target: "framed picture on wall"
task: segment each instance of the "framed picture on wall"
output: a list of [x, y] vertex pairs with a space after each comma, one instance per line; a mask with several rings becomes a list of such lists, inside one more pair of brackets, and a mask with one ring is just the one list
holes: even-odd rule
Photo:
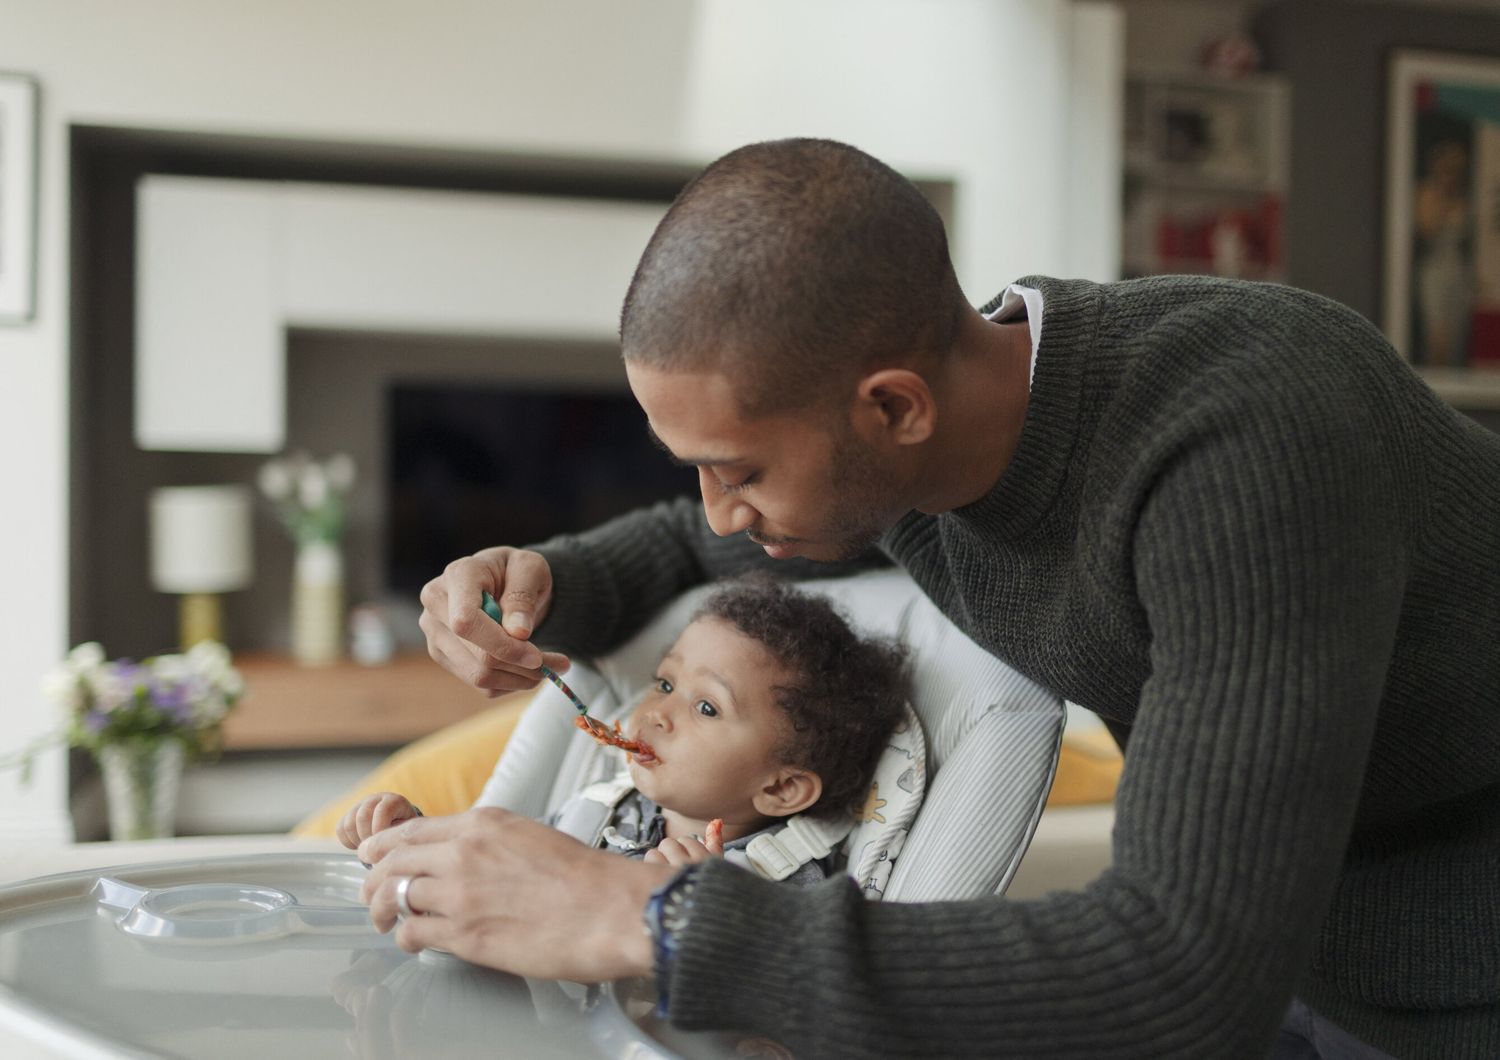
[[1500, 59], [1397, 49], [1390, 59], [1386, 164], [1386, 212], [1383, 327], [1392, 344], [1450, 400], [1500, 408]]
[[0, 72], [0, 324], [22, 323], [31, 319], [35, 308], [36, 264], [38, 135], [38, 89], [36, 81], [25, 75]]

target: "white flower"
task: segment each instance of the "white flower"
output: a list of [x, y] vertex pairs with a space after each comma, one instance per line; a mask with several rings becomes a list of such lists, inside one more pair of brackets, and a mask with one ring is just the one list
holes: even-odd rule
[[245, 690], [245, 684], [241, 675], [237, 670], [230, 668], [219, 682], [219, 687], [227, 699], [232, 702], [241, 698]]
[[59, 666], [48, 673], [43, 680], [42, 689], [46, 698], [67, 716], [78, 713], [83, 708], [83, 692], [78, 675], [67, 666]]
[[165, 683], [178, 684], [193, 676], [195, 669], [189, 658], [179, 654], [169, 654], [155, 657], [151, 662], [150, 668], [154, 676]]
[[285, 461], [273, 460], [261, 466], [258, 475], [258, 483], [262, 492], [272, 501], [281, 502], [289, 498], [293, 490], [293, 482], [290, 469]]
[[320, 508], [329, 495], [329, 478], [318, 464], [310, 464], [302, 470], [298, 484], [298, 500], [303, 508], [310, 510]]
[[[244, 693], [244, 683], [242, 677], [232, 666], [232, 656], [226, 646], [216, 641], [203, 641], [195, 645], [188, 651], [185, 660], [192, 674], [204, 682], [217, 697], [234, 702]], [[219, 718], [227, 711], [229, 703], [220, 703], [217, 708]]]
[[223, 721], [229, 710], [230, 706], [229, 700], [223, 695], [211, 695], [204, 698], [195, 704], [195, 713], [201, 726], [207, 727]]
[[101, 712], [108, 714], [129, 703], [134, 696], [138, 682], [126, 678], [116, 671], [106, 668], [89, 675], [88, 683], [91, 690], [94, 707]]
[[86, 673], [103, 665], [106, 657], [102, 645], [97, 642], [86, 642], [75, 647], [68, 655], [67, 664], [75, 674]]
[[185, 662], [190, 670], [205, 676], [216, 677], [228, 670], [231, 656], [227, 648], [222, 643], [215, 641], [200, 641], [188, 650]]
[[349, 491], [353, 484], [356, 476], [356, 466], [354, 460], [346, 453], [337, 453], [328, 459], [324, 465], [323, 469], [329, 484], [335, 492], [344, 493]]

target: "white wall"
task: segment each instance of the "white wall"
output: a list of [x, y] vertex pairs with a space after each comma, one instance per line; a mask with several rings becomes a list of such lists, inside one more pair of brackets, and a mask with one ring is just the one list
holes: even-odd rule
[[332, 184], [152, 175], [137, 184], [135, 442], [141, 449], [276, 453], [285, 446], [287, 328], [345, 328], [413, 334], [498, 335], [567, 338], [609, 346], [617, 332], [621, 298], [643, 248], [667, 208], [664, 204]]
[[[984, 302], [1010, 281], [1029, 271], [1110, 279], [1117, 264], [1118, 230], [1110, 227], [1118, 211], [1118, 135], [1073, 141], [1071, 114], [1080, 86], [1099, 93], [1085, 105], [1113, 107], [1122, 76], [1123, 19], [1112, 5], [1034, 0], [817, 0], [758, 0], [754, 3], [705, 4], [698, 19], [685, 124], [686, 145], [709, 158], [752, 140], [791, 135], [827, 136], [857, 144], [910, 175], [954, 178], [958, 182], [952, 250], [961, 283], [972, 301]], [[1087, 247], [1106, 247], [1109, 273], [1096, 272], [1098, 257], [1081, 262], [1070, 253], [1069, 214], [1076, 204], [1063, 191], [1069, 177], [1092, 185], [1082, 205], [1098, 222]]]
[[[1074, 32], [1080, 27], [1068, 0], [823, 0], [819, 4], [725, 0], [368, 0], [131, 0], [0, 0], [0, 68], [33, 73], [42, 86], [39, 307], [34, 324], [0, 331], [0, 591], [0, 754], [52, 725], [36, 693], [37, 678], [66, 649], [67, 126], [88, 123], [410, 144], [700, 160], [747, 138], [816, 132], [855, 140], [915, 174], [959, 177], [957, 255], [961, 278], [976, 299], [1032, 268], [1073, 273], [1081, 241], [1068, 230], [1066, 194], [1085, 195], [1076, 171], [1098, 169], [1098, 159], [1075, 166], [1069, 140]], [[65, 835], [61, 758], [51, 757], [28, 790], [0, 777], [0, 841]], [[1094, 34], [1122, 34], [1118, 19], [1088, 19]], [[1117, 172], [1100, 170], [1099, 195], [1116, 196]]]

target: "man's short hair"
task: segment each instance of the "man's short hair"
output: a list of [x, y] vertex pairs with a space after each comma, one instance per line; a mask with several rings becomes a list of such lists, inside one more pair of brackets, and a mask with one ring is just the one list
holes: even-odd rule
[[849, 145], [820, 139], [790, 139], [746, 145], [716, 160], [682, 190], [648, 242], [628, 290], [621, 317], [622, 352], [626, 360], [666, 370], [723, 371], [741, 384], [740, 409], [751, 418], [837, 399], [842, 385], [875, 368], [946, 353], [956, 338], [964, 302], [949, 256], [946, 234], [938, 212], [911, 182], [880, 161]]
[[772, 754], [780, 763], [807, 769], [819, 775], [823, 787], [819, 800], [805, 812], [819, 817], [837, 818], [863, 805], [882, 749], [903, 716], [909, 683], [904, 650], [894, 642], [859, 637], [826, 598], [762, 576], [749, 576], [718, 590], [701, 605], [694, 618], [719, 618], [765, 648], [785, 669], [789, 683], [775, 687], [775, 699], [789, 726], [788, 738]]

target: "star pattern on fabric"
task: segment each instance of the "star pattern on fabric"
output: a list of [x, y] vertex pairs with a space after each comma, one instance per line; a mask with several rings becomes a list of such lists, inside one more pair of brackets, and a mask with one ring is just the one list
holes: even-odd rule
[[886, 806], [888, 801], [879, 797], [879, 784], [877, 782], [872, 784], [866, 800], [863, 806], [856, 815], [857, 820], [864, 822], [874, 821], [884, 824], [887, 820], [878, 812]]

